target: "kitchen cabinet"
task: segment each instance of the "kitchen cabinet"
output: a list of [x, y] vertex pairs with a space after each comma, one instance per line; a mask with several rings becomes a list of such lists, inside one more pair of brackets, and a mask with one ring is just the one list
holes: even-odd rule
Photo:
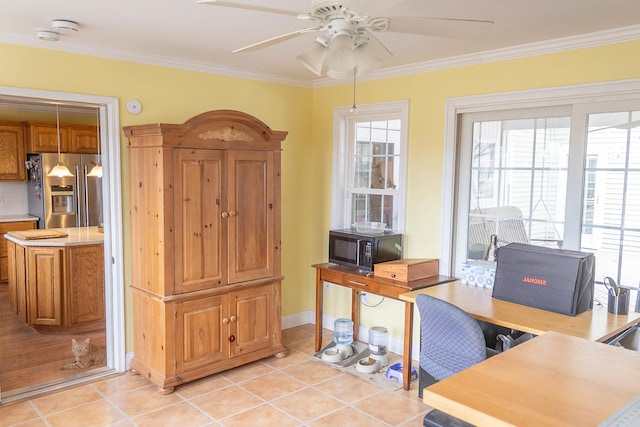
[[[67, 124], [60, 123], [60, 153], [98, 154], [98, 144], [97, 127], [89, 125]], [[27, 149], [28, 153], [44, 153], [49, 152], [54, 153], [58, 153], [58, 136], [56, 123], [40, 122], [25, 122]]]
[[[27, 137], [27, 151], [30, 153], [58, 152], [58, 132], [56, 123], [36, 122], [26, 122], [25, 126]], [[66, 128], [60, 125], [60, 152], [67, 152], [68, 148], [68, 142], [69, 136]]]
[[69, 134], [68, 153], [91, 154], [98, 154], [98, 129], [94, 126], [86, 125], [70, 125], [67, 127]]
[[179, 384], [273, 355], [283, 356], [287, 353], [281, 342], [281, 323], [280, 172], [281, 143], [287, 132], [274, 131], [254, 117], [237, 111], [221, 110], [200, 114], [181, 125], [155, 124], [124, 127], [124, 131], [129, 140], [131, 196], [132, 288], [134, 311], [134, 356], [130, 367], [156, 384], [162, 393], [170, 393]]
[[[72, 236], [68, 239], [57, 239], [23, 240], [10, 236], [7, 246], [9, 263], [9, 294], [11, 311], [29, 326], [46, 326], [69, 327], [105, 319], [104, 268], [104, 255], [102, 237], [85, 242], [79, 242]], [[63, 229], [72, 232], [88, 234], [85, 230], [79, 232], [74, 229]], [[93, 234], [99, 234], [96, 227], [89, 227]]]
[[72, 246], [66, 248], [65, 257], [65, 300], [63, 304], [63, 314], [67, 317], [63, 318], [63, 325], [74, 325], [105, 319], [104, 268], [104, 259], [103, 244]]
[[24, 181], [27, 177], [25, 166], [26, 155], [26, 151], [24, 135], [24, 129], [21, 123], [17, 122], [0, 121], [0, 181]]
[[6, 282], [9, 278], [8, 257], [7, 247], [8, 241], [1, 236], [10, 231], [19, 231], [35, 229], [37, 224], [36, 220], [32, 221], [20, 221], [0, 222], [0, 283]]
[[27, 301], [28, 325], [41, 325], [58, 326], [62, 325], [62, 287], [64, 278], [63, 269], [63, 248], [55, 247], [28, 247], [27, 252], [27, 267], [26, 272], [28, 297]]
[[[27, 317], [26, 272], [26, 250], [24, 247], [17, 245], [13, 242], [7, 242], [8, 252], [8, 265], [10, 266], [8, 276], [9, 308], [11, 312], [19, 317], [22, 322], [27, 323]], [[17, 268], [17, 266], [22, 266], [22, 268]]]

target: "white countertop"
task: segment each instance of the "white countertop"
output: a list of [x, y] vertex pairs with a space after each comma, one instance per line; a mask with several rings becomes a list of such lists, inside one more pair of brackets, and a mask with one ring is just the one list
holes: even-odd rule
[[7, 234], [4, 235], [5, 238], [21, 246], [57, 247], [76, 246], [94, 244], [101, 244], [104, 240], [104, 234], [98, 231], [98, 227], [92, 227], [55, 228], [51, 230], [61, 231], [67, 233], [67, 237], [25, 240], [14, 237]]
[[38, 221], [39, 218], [37, 217], [26, 214], [21, 214], [23, 215], [0, 215], [0, 222], [11, 222], [32, 221]]

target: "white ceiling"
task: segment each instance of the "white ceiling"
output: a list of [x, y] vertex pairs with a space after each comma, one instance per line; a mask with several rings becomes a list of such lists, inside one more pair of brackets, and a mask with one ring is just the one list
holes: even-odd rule
[[[313, 23], [288, 16], [200, 4], [193, 0], [0, 0], [0, 42], [6, 42], [218, 73], [309, 86], [328, 82], [307, 70], [295, 57], [314, 41], [312, 33], [258, 51], [232, 54], [232, 50], [266, 39], [313, 25]], [[518, 51], [531, 54], [640, 38], [640, 0], [406, 0], [386, 12], [383, 16], [421, 16], [495, 21], [487, 35], [461, 29], [459, 38], [430, 37], [395, 33], [376, 33], [377, 37], [393, 54], [374, 75], [382, 76], [425, 70], [434, 64], [451, 64], [457, 61], [477, 62], [493, 58], [498, 54], [516, 56], [514, 46], [520, 46]], [[66, 19], [78, 22], [81, 30], [76, 33], [63, 33], [59, 42], [47, 42], [36, 39], [36, 30], [50, 27], [52, 19]], [[252, 4], [303, 13], [311, 10], [311, 0], [229, 0], [233, 2]], [[369, 4], [384, 5], [388, 0], [368, 0]]]

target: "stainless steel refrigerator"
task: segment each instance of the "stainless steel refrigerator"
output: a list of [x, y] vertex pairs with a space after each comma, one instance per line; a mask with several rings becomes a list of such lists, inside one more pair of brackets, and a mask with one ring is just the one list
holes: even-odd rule
[[60, 161], [75, 175], [71, 177], [52, 177], [46, 176], [58, 161], [58, 153], [29, 154], [27, 164], [29, 171], [29, 193], [28, 198], [29, 214], [39, 217], [39, 228], [60, 228], [90, 226], [98, 226], [102, 221], [102, 178], [86, 176], [99, 159], [97, 155], [75, 154], [60, 154]]

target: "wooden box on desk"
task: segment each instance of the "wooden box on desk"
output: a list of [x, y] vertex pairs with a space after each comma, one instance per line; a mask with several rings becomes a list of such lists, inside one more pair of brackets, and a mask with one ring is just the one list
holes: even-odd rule
[[382, 277], [407, 282], [437, 275], [439, 274], [439, 259], [401, 259], [382, 263], [374, 264], [374, 276]]

